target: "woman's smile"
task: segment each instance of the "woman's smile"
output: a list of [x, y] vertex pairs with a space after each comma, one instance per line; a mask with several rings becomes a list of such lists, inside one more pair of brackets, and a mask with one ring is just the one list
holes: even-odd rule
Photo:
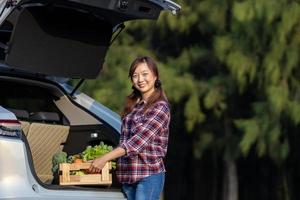
[[157, 78], [149, 68], [146, 63], [140, 63], [136, 68], [132, 76], [132, 81], [135, 88], [141, 92], [142, 96], [143, 99], [145, 100], [153, 93], [155, 89], [154, 85]]

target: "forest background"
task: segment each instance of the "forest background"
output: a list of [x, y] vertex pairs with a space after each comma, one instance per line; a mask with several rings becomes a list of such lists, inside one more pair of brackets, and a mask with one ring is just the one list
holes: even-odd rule
[[176, 0], [182, 6], [182, 10], [176, 17], [170, 13], [162, 13], [157, 21], [134, 21], [126, 23], [126, 28], [110, 48], [105, 64], [100, 76], [95, 81], [87, 81], [80, 89], [118, 113], [122, 111], [125, 98], [131, 91], [131, 84], [127, 74], [130, 64], [136, 56], [145, 55], [151, 56], [158, 62], [162, 83], [172, 106], [172, 119], [168, 154], [166, 160], [167, 173], [164, 194], [164, 200], [238, 200], [291, 200], [300, 199], [299, 185], [300, 181], [300, 139], [299, 135], [300, 107], [300, 0]]

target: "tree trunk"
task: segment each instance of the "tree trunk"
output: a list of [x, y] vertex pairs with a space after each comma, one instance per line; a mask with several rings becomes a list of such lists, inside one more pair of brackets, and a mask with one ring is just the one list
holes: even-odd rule
[[282, 178], [283, 192], [283, 194], [284, 200], [288, 200], [292, 199], [290, 198], [290, 194], [288, 184], [289, 186], [288, 181], [288, 175], [286, 171], [286, 168], [284, 167], [282, 167], [282, 176], [281, 174]]
[[236, 165], [233, 159], [225, 159], [224, 162], [224, 170], [223, 189], [223, 200], [238, 200], [238, 182]]
[[219, 195], [218, 194], [218, 176], [220, 173], [218, 171], [218, 163], [217, 152], [214, 150], [212, 154], [213, 158], [213, 181], [212, 185], [213, 183], [212, 194], [212, 200], [218, 200], [218, 196], [221, 196]]
[[[223, 177], [224, 175], [223, 184], [223, 200], [238, 200], [238, 180], [236, 164], [233, 157], [232, 152], [230, 152], [228, 147], [226, 147], [226, 149], [224, 157], [224, 172]], [[232, 139], [232, 130], [230, 121], [228, 117], [225, 117], [224, 125], [225, 135], [226, 140], [229, 141]], [[231, 144], [226, 144], [229, 145]]]

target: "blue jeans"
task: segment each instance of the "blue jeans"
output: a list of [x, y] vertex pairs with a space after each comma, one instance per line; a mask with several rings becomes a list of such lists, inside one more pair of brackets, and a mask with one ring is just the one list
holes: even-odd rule
[[163, 171], [162, 173], [154, 174], [148, 177], [146, 177], [135, 183], [131, 184], [123, 184], [123, 191], [124, 191], [126, 195], [128, 200], [159, 200], [160, 196], [161, 191], [162, 192], [164, 184], [165, 178], [165, 174]]

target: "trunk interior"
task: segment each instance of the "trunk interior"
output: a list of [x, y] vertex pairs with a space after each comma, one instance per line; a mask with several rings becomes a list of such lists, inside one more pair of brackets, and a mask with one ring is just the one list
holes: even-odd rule
[[[70, 155], [81, 153], [89, 145], [93, 146], [99, 144], [101, 140], [106, 144], [110, 145], [114, 147], [118, 144], [119, 133], [111, 127], [87, 112], [76, 105], [55, 85], [48, 83], [25, 79], [0, 76], [0, 90], [4, 95], [0, 95], [0, 105], [5, 108], [13, 112], [21, 122], [24, 135], [27, 139], [32, 157], [33, 168], [40, 181], [49, 186], [55, 185], [59, 185], [58, 174], [53, 174], [51, 170], [52, 168], [52, 156], [57, 152], [63, 151]], [[112, 171], [113, 177], [113, 183], [109, 188], [120, 188], [115, 176], [114, 170]], [[91, 186], [94, 188], [104, 188], [102, 187]], [[90, 186], [81, 186], [85, 189]]]

